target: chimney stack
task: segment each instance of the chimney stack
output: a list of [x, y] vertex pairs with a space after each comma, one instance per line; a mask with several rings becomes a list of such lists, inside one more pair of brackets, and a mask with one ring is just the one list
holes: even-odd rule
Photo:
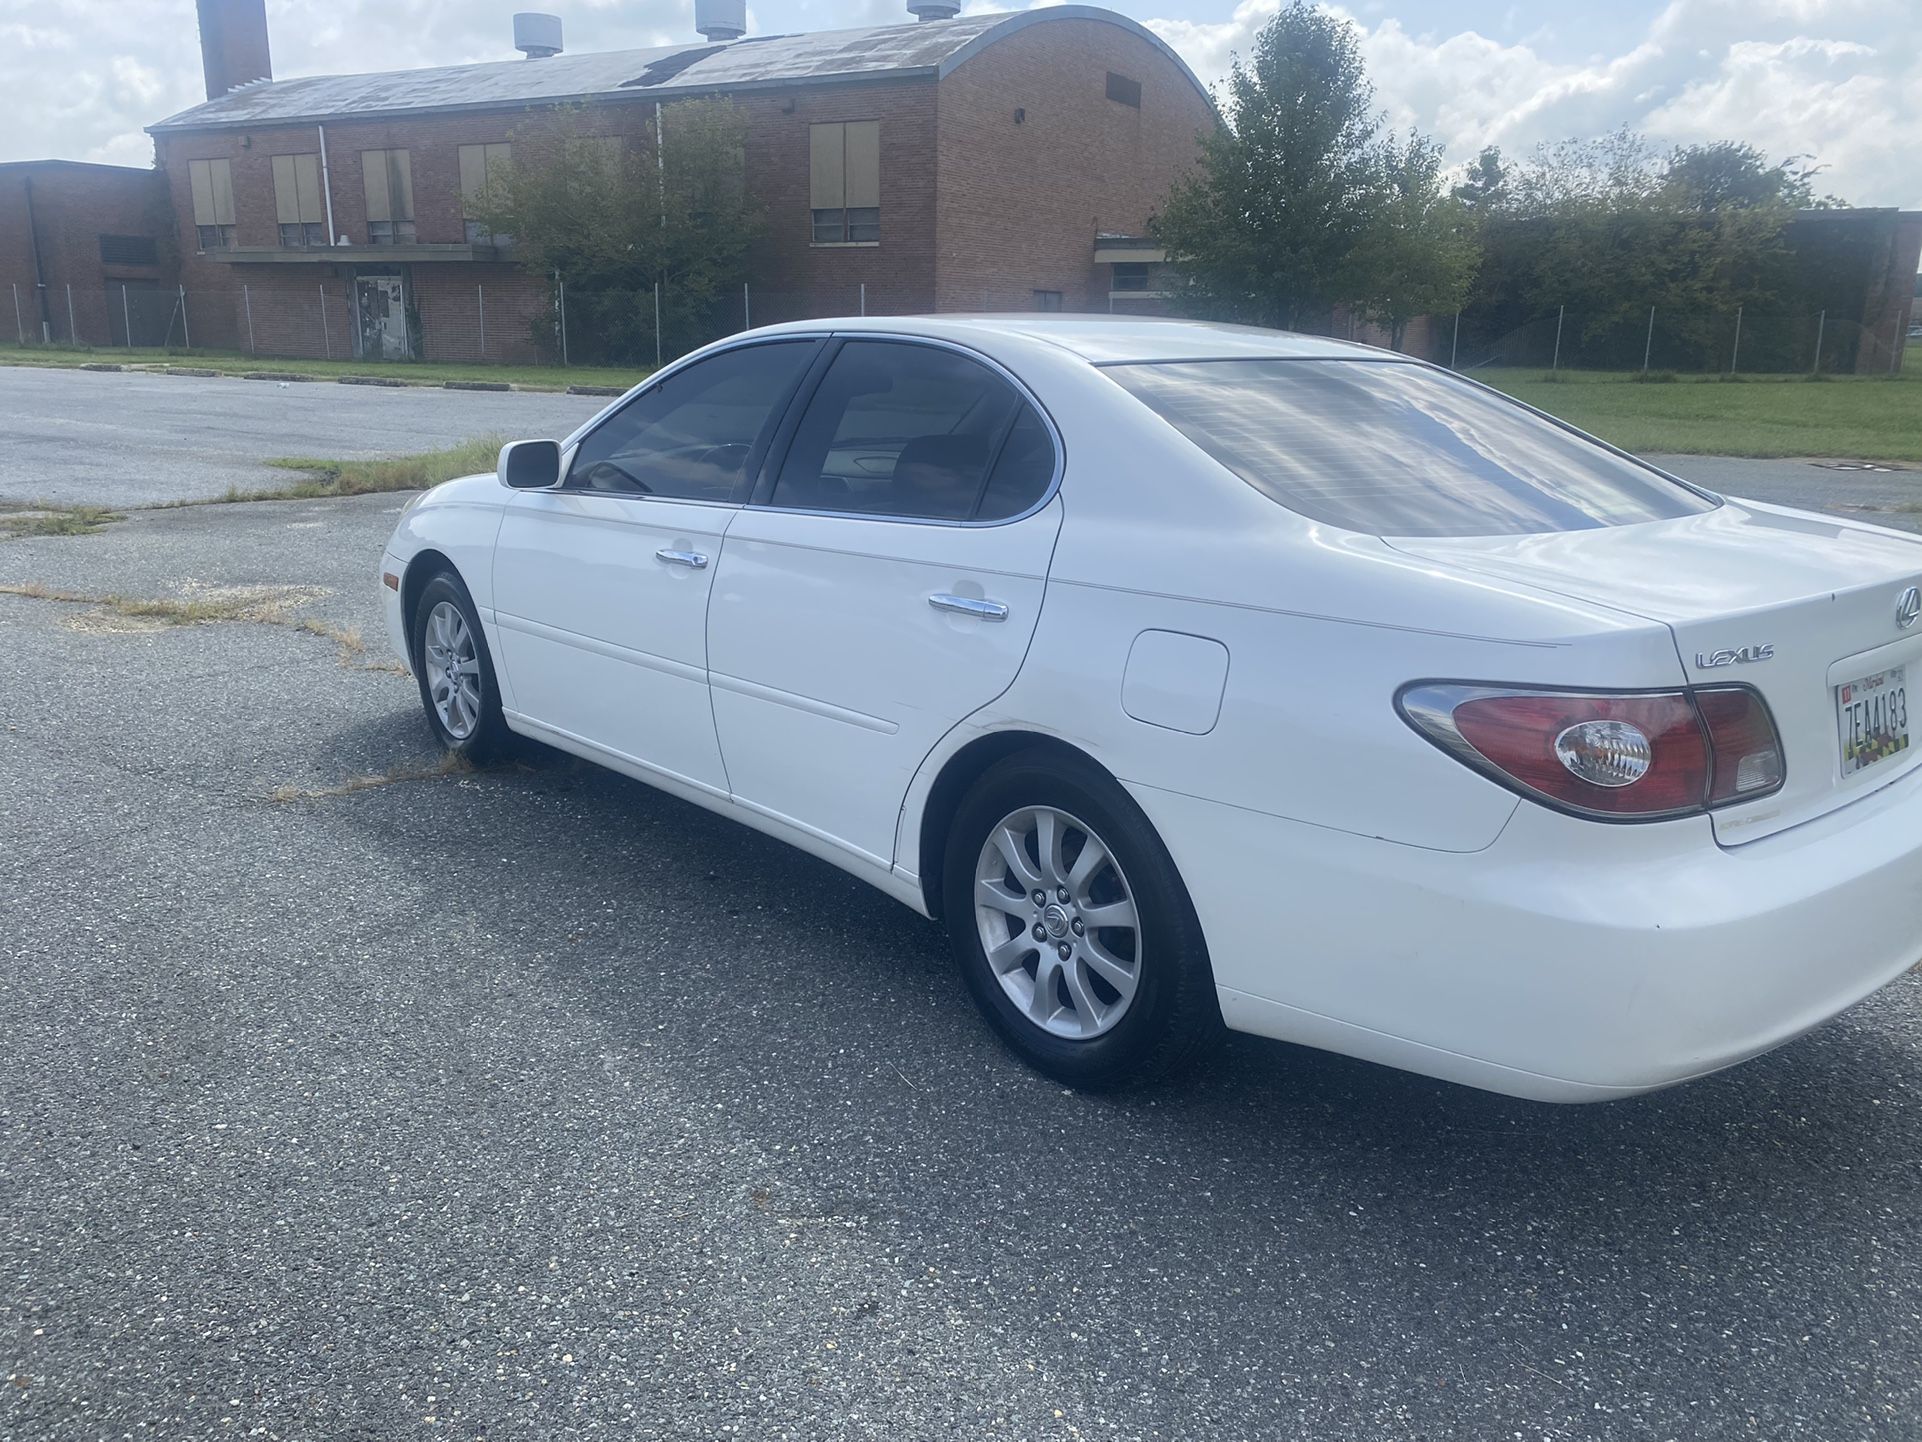
[[272, 78], [265, 0], [196, 0], [207, 99], [214, 100], [245, 84]]
[[547, 58], [562, 52], [562, 21], [557, 15], [535, 12], [521, 12], [513, 15], [514, 46], [528, 59]]

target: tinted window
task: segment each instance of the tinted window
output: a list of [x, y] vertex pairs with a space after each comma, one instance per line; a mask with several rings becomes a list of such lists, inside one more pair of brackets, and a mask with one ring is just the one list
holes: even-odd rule
[[1003, 519], [1030, 508], [1043, 494], [1054, 471], [1053, 443], [1040, 419], [1004, 380], [981, 364], [951, 351], [905, 343], [860, 341], [844, 344], [825, 374], [797, 430], [771, 498], [775, 506], [950, 521]]
[[1485, 535], [1555, 532], [1672, 518], [1711, 509], [1715, 503], [1479, 388], [1425, 367], [1393, 362], [1267, 360], [1114, 366], [1107, 373], [1217, 460], [1269, 497], [1314, 520], [1369, 534], [1412, 536]]
[[723, 501], [740, 499], [753, 449], [816, 350], [817, 341], [793, 341], [750, 346], [728, 351], [685, 367], [635, 398], [583, 440], [576, 451], [566, 484], [573, 488], [680, 499]]

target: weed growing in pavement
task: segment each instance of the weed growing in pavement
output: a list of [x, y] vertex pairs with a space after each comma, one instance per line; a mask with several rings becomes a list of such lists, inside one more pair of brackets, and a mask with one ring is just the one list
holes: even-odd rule
[[124, 514], [93, 506], [47, 506], [19, 512], [0, 513], [0, 538], [19, 539], [31, 537], [88, 535], [103, 529], [109, 524], [124, 520]]
[[276, 803], [286, 804], [338, 798], [403, 782], [432, 779], [471, 772], [472, 765], [454, 753], [445, 753], [435, 762], [425, 765], [397, 765], [382, 773], [353, 776], [334, 786], [310, 789], [289, 785], [279, 786], [267, 798]]

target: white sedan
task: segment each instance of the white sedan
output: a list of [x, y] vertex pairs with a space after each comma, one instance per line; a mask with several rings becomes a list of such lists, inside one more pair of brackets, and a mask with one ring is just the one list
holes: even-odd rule
[[1055, 1078], [1090, 1086], [1140, 1078], [1190, 1059], [1227, 1025], [1529, 1098], [1603, 1100], [1680, 1082], [1776, 1047], [1885, 984], [1922, 955], [1922, 785], [1905, 702], [1909, 667], [1922, 665], [1922, 545], [1905, 534], [1706, 493], [1447, 371], [1357, 345], [1200, 323], [1008, 317], [821, 321], [742, 334], [672, 364], [564, 440], [509, 444], [495, 474], [450, 481], [408, 507], [383, 558], [388, 625], [443, 745], [479, 757], [521, 734], [586, 757], [796, 845], [946, 923], [968, 990], [1012, 1050]]

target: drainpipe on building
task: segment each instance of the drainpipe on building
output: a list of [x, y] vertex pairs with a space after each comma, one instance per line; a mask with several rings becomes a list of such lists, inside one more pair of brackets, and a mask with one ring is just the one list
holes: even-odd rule
[[330, 245], [337, 244], [339, 239], [334, 224], [334, 216], [331, 203], [331, 188], [328, 156], [324, 126], [317, 124], [320, 170], [323, 183], [323, 195], [327, 224], [327, 230]]
[[46, 285], [42, 271], [41, 254], [38, 242], [37, 225], [33, 203], [33, 179], [29, 176], [23, 178], [23, 188], [31, 262], [42, 328], [42, 344], [51, 344], [51, 317]]

